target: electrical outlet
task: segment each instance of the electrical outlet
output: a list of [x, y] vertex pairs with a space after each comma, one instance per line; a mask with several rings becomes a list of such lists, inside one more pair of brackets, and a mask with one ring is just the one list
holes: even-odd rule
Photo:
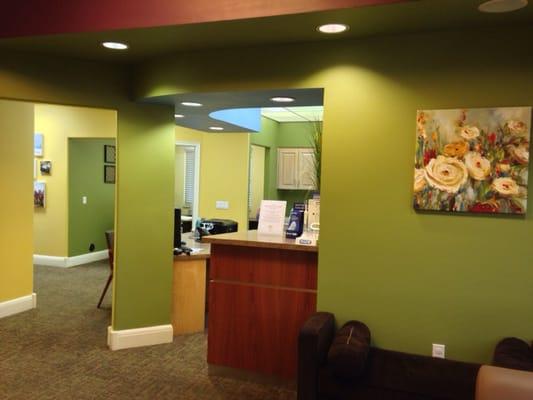
[[87, 204], [87, 196], [82, 196], [82, 204], [85, 205]]
[[216, 201], [216, 209], [229, 209], [229, 203], [228, 201], [224, 201], [218, 200], [220, 201]]
[[443, 344], [432, 344], [432, 356], [438, 358], [445, 358], [445, 345]]

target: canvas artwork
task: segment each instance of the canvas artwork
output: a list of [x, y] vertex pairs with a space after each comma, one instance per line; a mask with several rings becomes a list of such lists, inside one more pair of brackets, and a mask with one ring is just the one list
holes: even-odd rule
[[443, 110], [425, 110], [417, 112], [417, 122], [413, 204], [415, 209], [422, 210], [457, 212], [526, 214], [527, 200], [531, 107], [509, 107], [503, 108], [459, 109]]
[[46, 204], [46, 186], [45, 182], [34, 181], [34, 207], [37, 208], [45, 208]]

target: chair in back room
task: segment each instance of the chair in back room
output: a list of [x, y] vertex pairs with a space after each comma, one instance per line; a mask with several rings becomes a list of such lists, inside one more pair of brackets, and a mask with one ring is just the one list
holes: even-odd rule
[[107, 282], [101, 295], [100, 299], [96, 308], [100, 308], [103, 300], [110, 284], [113, 278], [113, 271], [114, 249], [114, 230], [105, 231], [105, 235], [108, 248], [109, 259], [110, 273]]

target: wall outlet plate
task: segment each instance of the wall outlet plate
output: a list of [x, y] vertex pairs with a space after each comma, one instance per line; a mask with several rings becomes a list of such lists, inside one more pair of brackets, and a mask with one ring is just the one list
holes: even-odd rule
[[229, 202], [227, 201], [223, 201], [219, 200], [217, 201], [216, 202], [216, 209], [229, 209]]
[[432, 356], [438, 358], [445, 358], [445, 345], [443, 344], [432, 344]]
[[82, 196], [82, 204], [86, 205], [87, 203], [87, 196]]

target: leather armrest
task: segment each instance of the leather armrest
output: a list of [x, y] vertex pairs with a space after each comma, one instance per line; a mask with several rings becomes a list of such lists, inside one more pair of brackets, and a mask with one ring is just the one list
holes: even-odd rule
[[529, 400], [533, 399], [533, 372], [523, 371], [505, 368], [496, 367], [485, 365], [480, 368], [477, 378], [476, 385], [476, 400]]
[[315, 314], [308, 319], [300, 330], [298, 340], [298, 376], [297, 378], [298, 392], [297, 400], [316, 400], [318, 395], [318, 373], [320, 366], [326, 361], [328, 350], [332, 342], [335, 332], [335, 326], [333, 314], [325, 312], [320, 312]]

